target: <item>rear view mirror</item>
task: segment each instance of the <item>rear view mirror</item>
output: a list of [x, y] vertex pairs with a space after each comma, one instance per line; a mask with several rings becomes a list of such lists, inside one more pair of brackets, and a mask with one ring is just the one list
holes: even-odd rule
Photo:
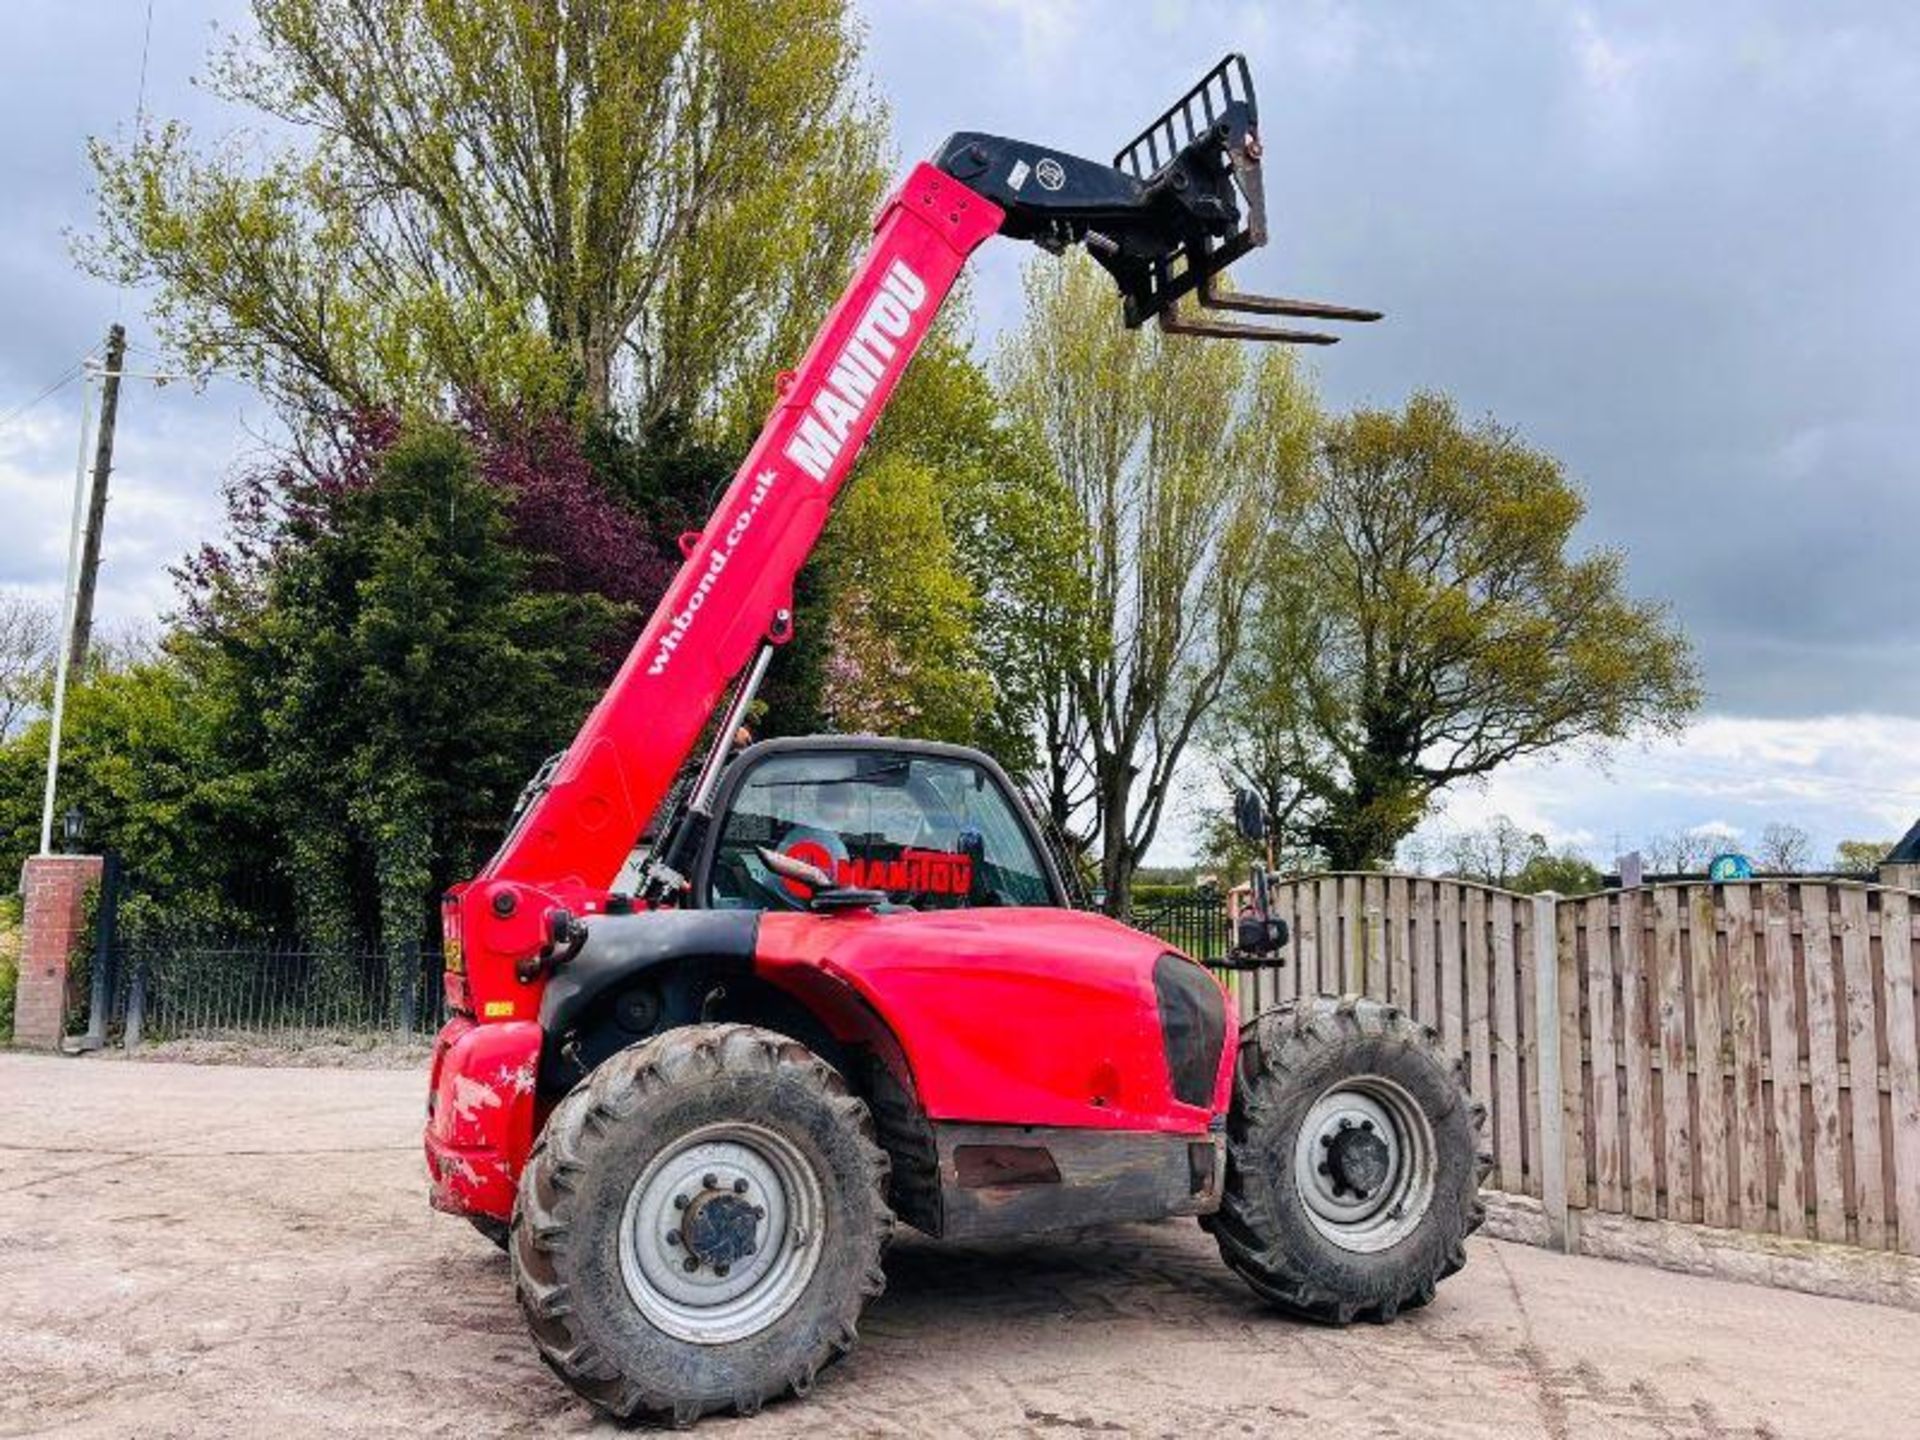
[[1236, 949], [1242, 953], [1258, 955], [1272, 954], [1285, 947], [1289, 938], [1289, 930], [1285, 920], [1263, 917], [1255, 913], [1240, 916], [1236, 924]]
[[1252, 842], [1259, 842], [1266, 838], [1266, 822], [1263, 806], [1259, 796], [1251, 790], [1241, 789], [1236, 792], [1234, 798], [1234, 819], [1236, 831], [1242, 839]]
[[768, 871], [779, 878], [800, 884], [815, 892], [831, 889], [835, 886], [834, 878], [821, 868], [808, 862], [764, 846], [756, 846], [756, 853]]

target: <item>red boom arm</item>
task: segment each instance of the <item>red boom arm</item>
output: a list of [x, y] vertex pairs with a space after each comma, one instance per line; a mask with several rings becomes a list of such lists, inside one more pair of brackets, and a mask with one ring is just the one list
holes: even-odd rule
[[881, 209], [873, 246], [795, 372], [782, 378], [781, 396], [726, 494], [698, 537], [689, 537], [685, 560], [610, 687], [586, 720], [542, 793], [536, 795], [478, 881], [507, 881], [599, 891], [609, 888], [686, 760], [725, 689], [763, 641], [782, 642], [791, 635], [793, 581], [813, 547], [869, 433], [972, 251], [1001, 227], [1002, 210], [924, 162]]
[[[530, 984], [558, 948], [581, 943], [570, 916], [601, 909], [637, 838], [665, 798], [726, 688], [761, 647], [791, 635], [793, 586], [869, 433], [972, 251], [996, 232], [1053, 250], [1082, 243], [1118, 284], [1129, 326], [1155, 318], [1168, 330], [1298, 343], [1330, 343], [1333, 336], [1182, 315], [1180, 301], [1191, 294], [1203, 308], [1328, 319], [1375, 319], [1377, 312], [1216, 290], [1213, 282], [1234, 260], [1266, 241], [1266, 223], [1252, 87], [1242, 58], [1230, 55], [1106, 166], [1017, 140], [965, 131], [948, 138], [933, 162], [917, 165], [881, 212], [872, 248], [793, 375], [782, 377], [780, 398], [722, 501], [699, 535], [687, 537], [684, 563], [610, 686], [551, 773], [540, 777], [500, 850], [475, 880], [450, 892], [445, 903], [449, 996], [468, 1007], [465, 961], [471, 961], [484, 1019], [515, 1017], [523, 1001], [490, 998], [509, 971]], [[648, 888], [649, 898], [672, 898], [677, 854], [666, 855]], [[698, 832], [689, 825], [670, 848], [687, 848]], [[711, 754], [707, 779], [724, 756], [724, 736]]]

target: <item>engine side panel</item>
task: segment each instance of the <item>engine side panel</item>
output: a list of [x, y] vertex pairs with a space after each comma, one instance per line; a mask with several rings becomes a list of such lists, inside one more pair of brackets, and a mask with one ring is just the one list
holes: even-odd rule
[[887, 1024], [905, 1056], [918, 1102], [930, 1120], [1201, 1134], [1229, 1103], [1233, 1046], [1223, 1039], [1238, 1032], [1232, 1001], [1202, 970], [1198, 975], [1219, 995], [1222, 1037], [1211, 1096], [1199, 1104], [1178, 1097], [1170, 1073], [1153, 970], [1168, 948], [1163, 942], [1101, 916], [1066, 910], [1009, 908], [928, 913], [768, 914], [762, 916], [754, 967], [772, 983], [802, 994], [824, 973], [858, 993]]
[[976, 1239], [1188, 1215], [1212, 1214], [1219, 1208], [1225, 1171], [1225, 1135], [1219, 1131], [1198, 1137], [1173, 1133], [960, 1124], [935, 1125], [942, 1199], [940, 1239]]

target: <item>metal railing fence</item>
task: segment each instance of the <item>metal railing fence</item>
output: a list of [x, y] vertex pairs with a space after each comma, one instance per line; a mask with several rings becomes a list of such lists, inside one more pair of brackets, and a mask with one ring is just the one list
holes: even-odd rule
[[1205, 962], [1225, 956], [1231, 947], [1231, 933], [1224, 895], [1212, 890], [1196, 890], [1135, 909], [1131, 920], [1135, 926], [1159, 937], [1193, 958]]
[[289, 1041], [321, 1035], [431, 1036], [444, 1020], [440, 954], [420, 948], [394, 954], [366, 948], [317, 947], [289, 941], [246, 937], [145, 936], [117, 947], [110, 1027], [128, 1042], [193, 1038], [246, 1038]]

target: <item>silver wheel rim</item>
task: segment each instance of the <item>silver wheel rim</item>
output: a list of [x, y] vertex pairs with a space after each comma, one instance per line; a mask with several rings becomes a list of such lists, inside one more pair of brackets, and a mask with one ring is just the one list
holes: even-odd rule
[[[630, 1189], [618, 1231], [621, 1274], [632, 1301], [651, 1324], [674, 1338], [702, 1344], [723, 1344], [757, 1334], [786, 1314], [807, 1287], [824, 1249], [825, 1199], [816, 1171], [791, 1141], [769, 1129], [746, 1122], [723, 1122], [700, 1128], [674, 1141], [651, 1160]], [[751, 1252], [737, 1254], [738, 1248], [700, 1250], [700, 1216], [723, 1212], [737, 1240], [751, 1213]]]
[[1400, 1242], [1418, 1227], [1431, 1205], [1435, 1184], [1435, 1145], [1432, 1128], [1423, 1110], [1405, 1088], [1379, 1075], [1344, 1080], [1323, 1091], [1309, 1111], [1296, 1139], [1293, 1168], [1295, 1184], [1309, 1219], [1319, 1233], [1344, 1250], [1359, 1253], [1381, 1252]]

